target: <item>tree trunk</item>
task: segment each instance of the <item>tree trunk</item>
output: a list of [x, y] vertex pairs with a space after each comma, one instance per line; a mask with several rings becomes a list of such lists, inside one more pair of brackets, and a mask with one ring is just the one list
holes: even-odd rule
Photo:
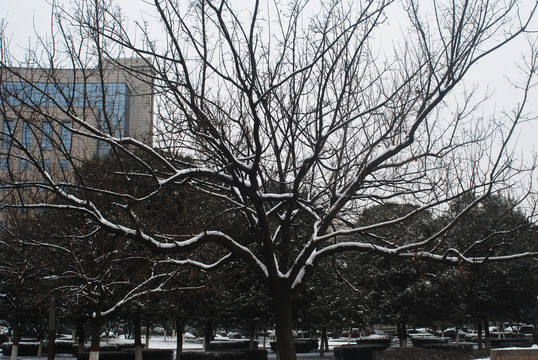
[[184, 317], [177, 315], [176, 316], [175, 322], [176, 330], [176, 360], [180, 360], [183, 347], [183, 336], [187, 319]]
[[483, 325], [482, 321], [479, 321], [478, 324], [477, 328], [478, 336], [478, 350], [482, 350], [483, 348], [483, 339], [482, 335]]
[[44, 344], [44, 339], [41, 337], [40, 336], [39, 342], [37, 354], [37, 357], [40, 358], [42, 357]]
[[94, 316], [92, 319], [92, 330], [90, 350], [90, 355], [89, 360], [99, 360], [100, 340], [101, 328], [102, 322], [102, 318], [98, 314], [94, 314]]
[[210, 317], [206, 322], [204, 330], [203, 349], [205, 351], [209, 351], [210, 349], [210, 344], [212, 339], [213, 333], [213, 317]]
[[400, 347], [402, 348], [406, 348], [407, 346], [407, 338], [406, 323], [403, 321], [398, 321], [397, 324], [397, 328], [398, 336], [400, 343]]
[[48, 337], [48, 343], [47, 348], [48, 360], [54, 360], [55, 356], [55, 347], [56, 333], [57, 311], [55, 307], [52, 307], [49, 311]]
[[18, 349], [19, 345], [18, 341], [16, 344], [15, 341], [12, 345], [11, 356], [10, 355], [11, 360], [16, 360], [18, 357]]
[[134, 321], [134, 328], [135, 356], [135, 360], [142, 360], [143, 358], [142, 351], [143, 345], [142, 347], [141, 332], [141, 323], [140, 314], [138, 309], [135, 310]]
[[146, 322], [146, 339], [145, 348], [147, 349], [149, 348], [150, 336], [151, 336], [150, 329], [150, 323], [148, 322]]
[[[321, 337], [319, 351], [319, 355], [320, 357], [324, 357], [325, 355], [325, 351], [329, 350], [328, 349], [328, 343], [326, 327], [322, 327], [321, 332]], [[327, 343], [327, 348], [326, 346]]]
[[80, 353], [84, 352], [85, 346], [85, 336], [84, 323], [84, 319], [82, 316], [77, 318], [77, 326], [78, 346], [78, 353]]
[[484, 320], [484, 324], [485, 340], [485, 344], [486, 350], [488, 350], [489, 351], [491, 347], [490, 335], [489, 328], [489, 322], [486, 320]]
[[275, 308], [275, 317], [277, 350], [278, 360], [297, 360], [292, 329], [292, 311], [293, 297], [290, 290], [284, 289], [280, 289], [279, 293], [274, 302]]
[[252, 319], [250, 323], [250, 331], [249, 338], [250, 336], [249, 348], [250, 350], [254, 350], [256, 348], [255, 341], [256, 327], [256, 323], [254, 319]]
[[534, 345], [538, 345], [538, 296], [536, 296], [536, 305], [534, 309], [534, 330], [532, 334], [532, 342]]
[[18, 356], [18, 352], [20, 337], [20, 329], [19, 325], [18, 314], [16, 310], [14, 313], [14, 320], [12, 325], [13, 331], [13, 337], [12, 342], [13, 342], [11, 354], [11, 360], [16, 360]]

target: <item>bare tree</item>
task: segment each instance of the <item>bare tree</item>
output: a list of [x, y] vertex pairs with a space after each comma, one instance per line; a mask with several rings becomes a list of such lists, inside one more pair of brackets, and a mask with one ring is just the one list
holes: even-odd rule
[[[38, 87], [31, 70], [17, 68], [5, 45], [1, 50], [2, 119], [15, 118], [26, 124], [29, 113], [61, 127], [68, 118], [73, 136], [90, 138], [106, 145], [110, 154], [129, 157], [137, 163], [136, 171], [124, 170], [124, 176], [131, 185], [143, 178], [145, 187], [127, 186], [122, 190], [85, 186], [84, 179], [62, 178], [47, 169], [36, 154], [24, 144], [21, 133], [4, 126], [4, 138], [10, 141], [3, 154], [7, 160], [29, 159], [43, 182], [22, 182], [11, 169], [4, 178], [11, 194], [24, 187], [38, 187], [55, 196], [55, 203], [38, 201], [25, 207], [54, 208], [83, 212], [102, 228], [137, 240], [157, 251], [175, 254], [174, 262], [209, 269], [233, 257], [242, 259], [264, 280], [272, 294], [280, 359], [296, 359], [292, 331], [292, 301], [316, 264], [327, 256], [350, 251], [451, 262], [477, 263], [513, 259], [537, 254], [536, 250], [498, 255], [493, 250], [476, 257], [472, 246], [444, 248], [444, 234], [491, 192], [511, 193], [531, 201], [532, 187], [522, 188], [531, 178], [535, 160], [515, 159], [512, 144], [517, 125], [528, 118], [525, 108], [536, 68], [534, 48], [522, 68], [521, 98], [514, 110], [490, 121], [482, 118], [480, 110], [488, 101], [464, 90], [463, 81], [478, 62], [526, 33], [537, 6], [523, 14], [515, 1], [447, 1], [422, 9], [416, 1], [292, 1], [288, 3], [255, 1], [249, 10], [234, 9], [230, 1], [197, 0], [186, 3], [154, 0], [154, 7], [166, 39], [157, 42], [144, 25], [138, 27], [139, 39], [130, 38], [120, 11], [108, 1], [82, 1], [73, 12], [56, 8], [58, 22], [54, 38], [43, 42], [39, 52], [30, 52], [27, 64], [40, 69], [41, 80], [58, 91]], [[91, 71], [103, 77], [103, 68], [111, 63], [154, 87], [156, 95], [156, 147], [114, 130], [116, 122], [105, 109], [88, 101], [81, 107], [58, 74], [58, 68], [71, 66], [77, 74]], [[213, 214], [214, 219], [187, 230], [171, 232], [145, 220], [150, 205], [164, 190], [181, 185], [208, 195], [213, 201], [197, 204], [202, 208], [218, 203], [222, 211]], [[426, 211], [439, 215], [451, 200], [472, 192], [477, 198], [431, 235], [405, 244], [372, 235], [372, 230], [391, 227]], [[413, 203], [408, 213], [380, 223], [364, 225], [357, 221], [363, 208], [388, 202]], [[407, 16], [405, 33], [391, 38], [390, 46], [378, 40], [395, 28], [391, 16], [400, 12]], [[116, 59], [121, 56], [138, 56], [153, 70], [149, 74]], [[246, 230], [238, 233], [218, 227], [227, 218], [240, 219]], [[75, 165], [82, 160], [70, 154], [60, 142], [53, 142], [60, 154]], [[222, 259], [209, 265], [203, 262], [203, 253], [222, 251]], [[91, 198], [97, 194], [108, 199], [113, 208], [103, 211]], [[84, 84], [85, 76], [73, 75], [68, 82]], [[40, 121], [32, 121], [32, 129], [43, 134]], [[311, 220], [307, 231], [297, 223], [306, 218]], [[103, 90], [101, 101], [111, 96]], [[481, 244], [490, 238], [475, 239]]]

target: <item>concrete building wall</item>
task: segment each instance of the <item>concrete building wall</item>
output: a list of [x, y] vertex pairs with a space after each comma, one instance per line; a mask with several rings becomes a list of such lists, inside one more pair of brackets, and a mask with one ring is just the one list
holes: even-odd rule
[[[90, 136], [97, 129], [116, 137], [132, 137], [151, 146], [153, 141], [153, 86], [150, 69], [145, 60], [128, 58], [104, 62], [101, 67], [82, 69], [63, 69], [59, 70], [24, 68], [3, 69], [1, 73], [0, 102], [0, 133], [0, 204], [23, 202], [25, 197], [41, 196], [28, 191], [21, 199], [21, 193], [9, 185], [14, 182], [47, 183], [35, 162], [46, 167], [55, 181], [73, 180], [72, 167], [85, 160], [108, 151], [109, 145]], [[5, 221], [5, 211], [0, 210], [0, 221]]]

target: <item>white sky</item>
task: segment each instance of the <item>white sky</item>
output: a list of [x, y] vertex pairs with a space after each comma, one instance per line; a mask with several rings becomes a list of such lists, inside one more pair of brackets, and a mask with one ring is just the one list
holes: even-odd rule
[[[35, 37], [34, 28], [41, 36], [50, 32], [50, 26], [51, 14], [49, 0], [0, 0], [0, 15], [7, 23], [7, 31], [11, 52], [22, 58], [24, 54], [24, 50]], [[514, 65], [515, 61], [519, 61], [524, 53], [528, 53], [528, 43], [523, 39], [488, 60], [481, 63], [474, 70], [471, 82], [482, 86], [486, 84], [494, 96], [493, 103], [497, 111], [503, 109], [509, 111], [519, 99], [518, 94], [506, 79], [517, 77], [518, 71]], [[131, 23], [135, 21], [147, 20], [152, 18], [147, 14], [155, 14], [147, 0], [116, 0]], [[534, 122], [523, 127], [519, 134], [519, 151], [527, 155], [536, 148], [538, 152], [538, 122]], [[538, 88], [532, 95], [537, 101], [531, 101], [532, 110], [538, 114]], [[535, 0], [518, 0], [519, 6], [528, 8], [534, 4]], [[536, 17], [533, 28], [538, 30], [538, 15]], [[59, 0], [68, 5], [77, 0]], [[232, 0], [242, 4], [250, 1]], [[133, 23], [130, 28], [134, 29]]]

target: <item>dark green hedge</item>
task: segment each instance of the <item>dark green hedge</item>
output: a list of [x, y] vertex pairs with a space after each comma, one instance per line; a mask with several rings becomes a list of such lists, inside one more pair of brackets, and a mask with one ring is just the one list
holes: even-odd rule
[[[112, 351], [129, 350], [133, 350], [134, 352], [134, 344], [132, 343], [123, 343], [118, 344], [105, 344], [100, 346], [100, 351]], [[89, 348], [86, 348], [87, 351], [89, 351]]]
[[458, 343], [426, 343], [421, 345], [420, 347], [425, 349], [446, 350], [450, 350], [462, 352], [471, 352], [473, 349], [473, 343], [465, 342], [462, 342]]
[[[21, 343], [23, 342], [19, 343], [18, 352], [17, 351], [18, 356], [37, 356], [38, 348], [39, 344], [34, 342], [30, 343]], [[2, 351], [3, 355], [9, 356], [11, 355], [12, 347], [12, 342], [2, 343]], [[44, 355], [47, 351], [46, 344], [43, 348]]]
[[[38, 349], [39, 343], [35, 341], [31, 342], [23, 342], [19, 343], [18, 356], [37, 356]], [[72, 342], [68, 341], [57, 341], [55, 344], [55, 353], [59, 353], [76, 354], [77, 348]], [[12, 346], [12, 342], [7, 342], [1, 344], [2, 353], [7, 356], [11, 355]], [[47, 354], [47, 342], [45, 342], [42, 350], [43, 354]]]
[[[219, 341], [211, 342], [208, 350], [212, 351], [223, 350], [248, 350], [250, 346], [250, 340], [243, 340], [241, 341]], [[258, 348], [258, 344], [255, 340], [254, 345], [256, 350]]]
[[312, 349], [310, 350], [318, 350], [319, 348], [319, 341], [316, 339], [295, 339], [295, 344], [303, 342], [308, 342], [312, 345]]
[[507, 347], [526, 347], [532, 345], [531, 341], [528, 341], [524, 338], [490, 338], [490, 343], [491, 347], [498, 347], [502, 348]]
[[373, 353], [377, 350], [381, 350], [385, 349], [385, 345], [371, 344], [359, 344], [355, 345], [348, 345], [338, 346], [334, 348], [334, 354], [335, 358], [343, 360], [373, 360]]
[[418, 347], [423, 347], [432, 344], [444, 344], [448, 343], [449, 339], [450, 338], [444, 338], [432, 336], [425, 336], [423, 337], [411, 337], [411, 339], [413, 346]]
[[258, 349], [254, 350], [216, 351], [196, 351], [182, 352], [180, 355], [180, 360], [267, 360], [267, 350]]
[[[135, 356], [134, 350], [123, 349], [122, 351], [99, 351], [99, 360], [134, 360]], [[143, 360], [172, 360], [173, 356], [173, 350], [157, 349], [143, 349]], [[91, 353], [85, 351], [76, 355], [77, 360], [89, 360], [89, 354]]]
[[[297, 353], [307, 353], [312, 351], [312, 350], [317, 348], [318, 340], [313, 340], [307, 339], [305, 340], [296, 340], [294, 341], [296, 352]], [[275, 352], [277, 351], [277, 342], [270, 342], [270, 346], [272, 351]], [[315, 344], [317, 346], [314, 346], [314, 342]]]
[[[78, 350], [78, 345], [70, 341], [60, 340], [55, 342], [55, 353], [77, 354]], [[38, 351], [39, 342], [23, 342], [19, 343], [18, 356], [36, 356]], [[100, 347], [101, 352], [107, 351], [134, 350], [134, 344], [124, 343], [126, 344], [106, 344]], [[6, 342], [7, 343], [2, 343], [1, 348], [3, 355], [9, 356], [11, 355], [12, 343]], [[47, 354], [47, 342], [44, 343], [43, 354]], [[85, 351], [89, 351], [88, 347]]]
[[391, 346], [392, 338], [390, 337], [371, 337], [369, 338], [364, 338], [358, 339], [357, 338], [356, 343], [360, 345], [363, 344], [372, 344], [377, 345], [381, 347], [387, 348]]

